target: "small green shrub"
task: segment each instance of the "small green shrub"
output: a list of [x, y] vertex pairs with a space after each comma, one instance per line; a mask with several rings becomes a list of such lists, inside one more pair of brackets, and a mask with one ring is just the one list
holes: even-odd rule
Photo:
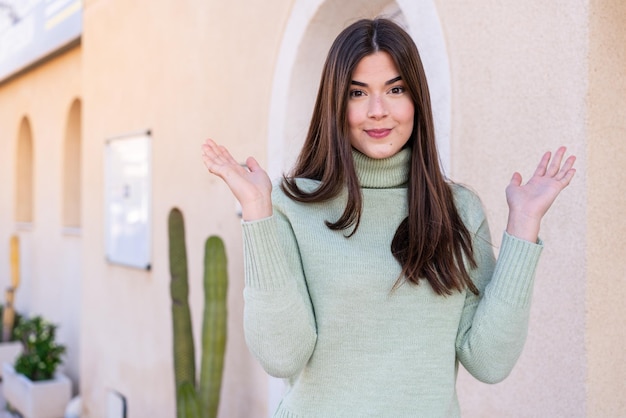
[[23, 353], [16, 359], [15, 368], [16, 372], [24, 375], [33, 381], [47, 380], [52, 379], [57, 368], [62, 362], [61, 358], [66, 350], [65, 346], [56, 343], [55, 338], [55, 334], [57, 326], [45, 320], [40, 316], [36, 316], [29, 319], [23, 318], [15, 328], [14, 332], [16, 337], [22, 343], [23, 349]]

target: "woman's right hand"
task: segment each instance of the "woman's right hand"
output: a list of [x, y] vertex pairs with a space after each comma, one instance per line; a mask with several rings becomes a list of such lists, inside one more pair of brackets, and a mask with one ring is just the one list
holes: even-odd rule
[[208, 138], [202, 146], [202, 158], [209, 172], [221, 178], [228, 186], [242, 207], [242, 217], [246, 222], [266, 218], [272, 216], [272, 205], [271, 198], [272, 184], [270, 178], [253, 157], [249, 157], [246, 161], [247, 170], [234, 159], [226, 148]]

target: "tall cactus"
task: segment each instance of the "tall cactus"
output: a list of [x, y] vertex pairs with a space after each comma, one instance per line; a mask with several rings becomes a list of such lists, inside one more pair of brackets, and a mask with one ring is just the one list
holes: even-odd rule
[[195, 357], [192, 324], [188, 298], [189, 293], [184, 221], [182, 213], [179, 209], [175, 208], [170, 211], [168, 219], [170, 272], [171, 279], [170, 284], [172, 318], [173, 322], [173, 341], [175, 376], [175, 382], [177, 390], [184, 382], [190, 382], [195, 388]]
[[203, 346], [200, 377], [200, 402], [203, 410], [204, 418], [212, 418], [217, 416], [223, 369], [223, 365], [226, 337], [226, 318], [227, 310], [226, 306], [227, 278], [227, 261], [223, 242], [219, 237], [211, 236], [206, 240], [205, 247], [204, 285], [205, 299], [202, 341]]
[[177, 418], [202, 418], [198, 397], [193, 383], [189, 382], [184, 382], [178, 387], [177, 394]]
[[217, 416], [221, 385], [226, 337], [226, 294], [228, 285], [226, 256], [223, 242], [219, 237], [213, 236], [206, 239], [204, 280], [205, 304], [203, 326], [200, 382], [196, 385], [195, 370], [195, 358], [193, 342], [193, 333], [188, 298], [189, 291], [183, 215], [179, 209], [175, 208], [170, 211], [168, 220], [170, 261], [173, 332], [174, 336], [174, 360], [178, 418], [213, 418]]
[[6, 342], [11, 340], [15, 323], [15, 317], [14, 300], [15, 292], [19, 286], [20, 282], [19, 261], [19, 240], [17, 236], [13, 235], [10, 240], [10, 251], [11, 273], [11, 286], [6, 289], [5, 296], [6, 302], [2, 314], [2, 341]]

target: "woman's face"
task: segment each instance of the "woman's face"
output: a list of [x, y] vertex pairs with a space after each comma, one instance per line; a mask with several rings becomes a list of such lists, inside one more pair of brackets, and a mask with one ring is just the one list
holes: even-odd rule
[[360, 60], [352, 75], [347, 110], [351, 145], [357, 150], [371, 158], [380, 159], [391, 157], [401, 150], [408, 140], [413, 130], [414, 110], [414, 104], [392, 59], [387, 52], [377, 52]]

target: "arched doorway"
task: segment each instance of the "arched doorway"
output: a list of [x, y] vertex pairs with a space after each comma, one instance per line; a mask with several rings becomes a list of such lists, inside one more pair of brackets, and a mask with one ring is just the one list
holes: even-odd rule
[[[444, 171], [449, 174], [450, 158], [451, 94], [450, 89], [450, 71], [443, 33], [434, 0], [374, 0], [345, 2], [341, 0], [296, 0], [284, 33], [274, 75], [268, 135], [268, 173], [275, 178], [291, 167], [302, 145], [308, 126], [319, 83], [322, 67], [328, 50], [336, 35], [349, 24], [359, 19], [380, 16], [391, 18], [405, 28], [411, 35], [419, 49], [428, 79], [440, 157]], [[275, 409], [285, 388], [281, 380], [271, 378], [269, 386], [269, 416]]]
[[34, 157], [32, 132], [31, 125], [27, 117], [24, 117], [20, 124], [17, 141], [17, 145], [15, 187], [15, 222], [23, 224], [32, 224], [34, 217]]
[[64, 371], [72, 379], [74, 383], [78, 384], [79, 375], [80, 325], [80, 302], [82, 279], [82, 253], [83, 243], [81, 233], [82, 227], [82, 102], [78, 98], [71, 102], [67, 116], [63, 147], [62, 182], [62, 236], [60, 257], [62, 261], [59, 265], [58, 280], [56, 288], [64, 303], [57, 307], [57, 315], [63, 325], [59, 330], [59, 335], [73, 354], [64, 361]]
[[428, 79], [439, 149], [444, 170], [449, 173], [450, 135], [450, 114], [451, 104], [449, 63], [441, 26], [433, 0], [373, 0], [366, 2], [343, 2], [339, 0], [322, 0], [308, 1], [298, 0], [294, 5], [283, 38], [274, 76], [268, 134], [268, 171], [271, 177], [276, 177], [292, 165], [305, 137], [317, 90], [322, 67], [327, 52], [334, 38], [344, 27], [358, 19], [384, 16], [393, 19], [409, 32], [418, 46]]
[[81, 225], [81, 116], [81, 100], [75, 99], [72, 103], [69, 111], [66, 128], [64, 144], [63, 179], [63, 200], [62, 223], [63, 227], [67, 229], [78, 229]]

